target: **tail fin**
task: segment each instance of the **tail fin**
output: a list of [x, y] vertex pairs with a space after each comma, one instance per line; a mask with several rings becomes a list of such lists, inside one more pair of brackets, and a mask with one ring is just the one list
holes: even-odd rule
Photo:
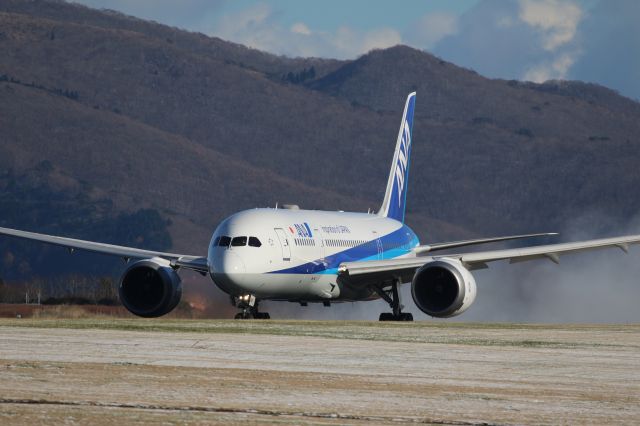
[[416, 93], [412, 92], [407, 98], [402, 119], [387, 185], [384, 200], [378, 214], [404, 222], [407, 187], [409, 171], [413, 121], [415, 104]]

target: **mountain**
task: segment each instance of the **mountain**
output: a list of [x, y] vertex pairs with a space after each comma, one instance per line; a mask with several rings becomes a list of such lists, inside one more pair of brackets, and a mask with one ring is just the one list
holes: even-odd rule
[[[26, 191], [51, 201], [38, 204], [37, 222], [0, 215], [0, 226], [55, 229], [66, 235], [88, 239], [90, 229], [45, 212], [62, 211], [83, 215], [90, 210], [106, 230], [128, 217], [134, 224], [141, 212], [162, 218], [156, 235], [121, 236], [141, 246], [203, 255], [213, 228], [227, 215], [242, 209], [294, 202], [305, 208], [366, 211], [377, 208], [382, 198], [404, 101], [408, 92], [418, 91], [408, 206], [408, 222], [425, 241], [525, 232], [564, 231], [578, 215], [594, 234], [611, 232], [634, 217], [640, 206], [640, 197], [634, 197], [640, 178], [635, 171], [640, 158], [640, 104], [603, 87], [579, 82], [554, 81], [541, 84], [489, 79], [421, 51], [403, 46], [373, 51], [352, 61], [277, 56], [214, 38], [108, 11], [101, 11], [62, 1], [0, 0], [0, 176], [14, 176], [21, 185], [5, 185], [2, 191], [23, 191], [7, 197], [18, 211], [36, 208], [23, 196]], [[35, 185], [28, 177], [41, 174], [45, 163], [47, 185]], [[64, 208], [71, 197], [78, 205], [70, 211]]]
[[640, 175], [633, 173], [638, 156], [640, 104], [600, 86], [578, 82], [552, 81], [542, 84], [488, 79], [415, 49], [400, 46], [389, 49], [374, 51], [311, 83], [309, 87], [381, 112], [398, 110], [398, 101], [406, 92], [418, 91], [412, 173], [411, 195], [419, 186], [427, 202], [410, 204], [424, 214], [487, 232], [504, 232], [505, 227], [514, 230], [549, 229], [562, 230], [574, 216], [596, 211], [618, 222], [634, 216], [640, 207], [638, 197], [627, 197], [638, 183]]

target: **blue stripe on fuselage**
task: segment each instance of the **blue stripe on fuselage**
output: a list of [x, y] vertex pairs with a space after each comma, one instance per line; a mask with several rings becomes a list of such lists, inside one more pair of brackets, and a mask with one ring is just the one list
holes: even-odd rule
[[272, 274], [336, 274], [338, 266], [344, 262], [375, 260], [379, 260], [395, 258], [409, 253], [413, 247], [419, 245], [418, 239], [414, 232], [408, 227], [404, 225], [397, 230], [389, 234], [379, 238], [383, 248], [382, 254], [378, 252], [377, 240], [373, 240], [368, 242], [328, 256], [323, 259], [319, 259], [293, 267], [270, 272]]

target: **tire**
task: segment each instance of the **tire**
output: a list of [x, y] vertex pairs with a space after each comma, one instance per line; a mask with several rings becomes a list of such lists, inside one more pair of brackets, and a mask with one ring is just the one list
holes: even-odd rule
[[402, 313], [400, 316], [400, 321], [407, 321], [412, 322], [413, 320], [413, 315], [410, 313]]
[[379, 321], [389, 321], [393, 320], [393, 315], [392, 313], [384, 312], [385, 313], [381, 313], [379, 317]]

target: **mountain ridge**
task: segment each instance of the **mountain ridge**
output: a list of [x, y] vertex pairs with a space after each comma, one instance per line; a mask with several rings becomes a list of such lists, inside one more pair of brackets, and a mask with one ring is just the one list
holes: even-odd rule
[[[193, 245], [203, 248], [218, 221], [237, 210], [288, 202], [311, 208], [365, 211], [380, 205], [406, 93], [418, 90], [407, 220], [428, 241], [522, 232], [561, 231], [574, 216], [594, 211], [603, 212], [613, 225], [594, 224], [594, 232], [604, 233], [633, 217], [640, 207], [640, 200], [628, 196], [640, 182], [632, 172], [639, 158], [640, 105], [601, 86], [571, 82], [528, 83], [489, 79], [416, 49], [400, 46], [370, 52], [352, 61], [280, 57], [217, 39], [122, 15], [62, 2], [1, 0], [0, 7], [0, 119], [0, 169], [26, 170], [46, 159], [67, 175], [90, 184], [95, 190], [112, 198], [117, 210], [126, 211], [142, 206], [157, 209], [174, 224], [169, 227], [175, 247], [194, 253]], [[314, 67], [313, 77], [298, 80], [286, 78]]]

